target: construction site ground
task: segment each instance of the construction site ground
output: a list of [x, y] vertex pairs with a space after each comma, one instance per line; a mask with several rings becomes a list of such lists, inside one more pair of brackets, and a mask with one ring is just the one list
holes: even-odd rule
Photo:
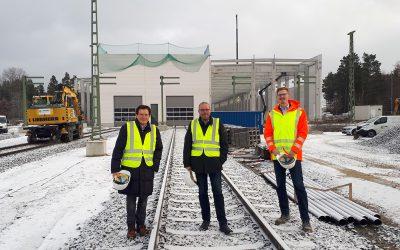
[[[362, 205], [374, 211], [379, 212], [382, 217], [383, 225], [377, 226], [370, 225], [362, 226], [346, 225], [350, 230], [354, 230], [359, 234], [372, 240], [378, 246], [387, 249], [400, 249], [400, 155], [390, 153], [390, 150], [386, 150], [382, 148], [363, 146], [361, 142], [371, 138], [361, 138], [355, 141], [352, 136], [347, 136], [339, 132], [323, 132], [313, 126], [303, 148], [303, 174], [307, 177], [326, 187], [333, 187], [349, 183], [352, 183], [352, 190], [353, 200]], [[271, 171], [273, 166], [271, 161], [253, 162], [247, 158], [241, 161], [242, 164], [257, 173], [265, 171]], [[343, 188], [336, 191], [344, 196], [348, 197], [348, 188]], [[328, 124], [323, 126], [324, 130], [328, 127], [335, 128], [335, 124]], [[298, 209], [292, 204], [290, 209]], [[248, 149], [250, 155], [253, 149]], [[240, 161], [240, 154], [236, 159]], [[264, 141], [264, 137], [260, 140]], [[234, 151], [238, 149], [231, 149]]]
[[[107, 215], [109, 210], [103, 207], [104, 202], [108, 201], [114, 192], [111, 188], [109, 168], [111, 154], [115, 141], [116, 133], [107, 144], [107, 156], [96, 158], [85, 158], [83, 143], [75, 142], [55, 146], [51, 151], [44, 149], [30, 155], [0, 159], [0, 179], [4, 182], [0, 188], [0, 205], [5, 212], [0, 222], [0, 246], [57, 248], [68, 245], [71, 237], [78, 236], [84, 224], [104, 211]], [[350, 224], [343, 226], [329, 225], [322, 222], [317, 224], [314, 216], [313, 220], [316, 233], [311, 235], [308, 240], [314, 242], [326, 228], [331, 226], [350, 231], [345, 235], [352, 235], [355, 248], [363, 248], [363, 244], [357, 245], [361, 239], [369, 239], [367, 245], [385, 249], [400, 249], [400, 178], [399, 154], [392, 154], [381, 148], [364, 146], [359, 143], [369, 139], [353, 140], [353, 137], [344, 135], [339, 132], [324, 132], [312, 129], [304, 145], [303, 174], [327, 188], [348, 183], [353, 183], [353, 200], [382, 215], [383, 224], [378, 226], [371, 225], [361, 226]], [[228, 170], [233, 163], [237, 161], [257, 173], [272, 169], [272, 163], [268, 161], [257, 161], [252, 148], [242, 150], [247, 157], [235, 155], [237, 149], [231, 148], [231, 155], [236, 161], [231, 159], [224, 165]], [[290, 206], [295, 222], [289, 229], [300, 237], [297, 206], [291, 202]], [[0, 147], [20, 143], [27, 138], [18, 137], [0, 140]], [[272, 193], [268, 197], [273, 200], [277, 207], [277, 198], [271, 185], [265, 185], [265, 193]], [[29, 232], [29, 237], [16, 242], [17, 232]], [[336, 247], [344, 250], [349, 239], [343, 239], [343, 244]], [[337, 192], [347, 197], [348, 189], [342, 189]], [[344, 234], [332, 233], [329, 238], [340, 237]], [[273, 221], [278, 214], [274, 212], [269, 219]]]

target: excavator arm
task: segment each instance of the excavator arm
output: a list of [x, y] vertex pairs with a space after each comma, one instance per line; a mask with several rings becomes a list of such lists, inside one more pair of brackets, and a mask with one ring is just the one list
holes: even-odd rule
[[80, 110], [78, 97], [75, 91], [73, 90], [69, 87], [64, 85], [63, 88], [63, 95], [64, 105], [67, 106], [67, 96], [71, 98], [73, 102], [74, 110], [77, 116], [80, 117], [81, 115], [81, 110]]

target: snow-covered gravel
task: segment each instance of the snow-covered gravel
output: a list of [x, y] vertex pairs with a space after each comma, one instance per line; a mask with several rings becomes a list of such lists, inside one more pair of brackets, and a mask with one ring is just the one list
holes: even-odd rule
[[365, 146], [372, 147], [377, 147], [385, 149], [392, 153], [400, 154], [400, 125], [394, 127], [386, 129], [374, 137], [368, 140], [361, 141], [360, 144]]

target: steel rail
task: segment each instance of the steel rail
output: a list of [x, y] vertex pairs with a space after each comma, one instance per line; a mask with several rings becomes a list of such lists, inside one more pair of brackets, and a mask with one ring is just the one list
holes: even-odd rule
[[161, 226], [161, 221], [163, 213], [163, 208], [165, 199], [164, 199], [166, 192], [166, 188], [168, 180], [169, 172], [170, 167], [172, 158], [173, 148], [175, 144], [175, 138], [176, 130], [175, 128], [169, 145], [169, 149], [165, 167], [164, 172], [163, 181], [161, 187], [156, 210], [153, 221], [152, 226], [152, 228], [148, 245], [148, 249], [157, 249], [158, 242], [159, 238], [159, 230]]

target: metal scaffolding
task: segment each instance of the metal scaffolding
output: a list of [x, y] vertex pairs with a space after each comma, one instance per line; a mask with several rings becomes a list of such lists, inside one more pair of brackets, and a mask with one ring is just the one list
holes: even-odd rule
[[[266, 84], [283, 72], [287, 72], [286, 77], [271, 85], [265, 93], [265, 99], [269, 111], [276, 103], [276, 87], [287, 86], [293, 99], [299, 100], [307, 112], [311, 120], [318, 120], [321, 116], [322, 79], [321, 75], [322, 71], [322, 56], [320, 55], [307, 59], [259, 58], [245, 59], [211, 60], [211, 97], [213, 106], [216, 111], [262, 111], [260, 96], [257, 95], [258, 90], [262, 89]], [[246, 79], [241, 82], [247, 84], [238, 84], [238, 79]], [[234, 92], [232, 95], [232, 89], [231, 85], [234, 85]]]

